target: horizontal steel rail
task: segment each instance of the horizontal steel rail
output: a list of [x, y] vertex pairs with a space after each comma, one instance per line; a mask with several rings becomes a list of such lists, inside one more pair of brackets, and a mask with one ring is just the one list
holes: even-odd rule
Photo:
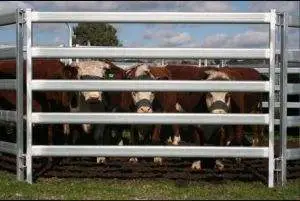
[[[300, 94], [300, 84], [288, 84], [287, 87], [287, 93], [290, 94]], [[280, 91], [280, 85], [275, 85], [275, 91]]]
[[295, 127], [300, 126], [300, 116], [287, 116], [287, 127]]
[[16, 90], [16, 79], [0, 79], [0, 90]]
[[290, 148], [286, 150], [286, 159], [289, 160], [299, 160], [300, 158], [300, 148]]
[[[300, 102], [288, 102], [287, 104], [287, 108], [300, 108]], [[268, 102], [262, 102], [262, 107], [267, 108], [268, 108]], [[275, 102], [275, 107], [280, 107], [280, 102]]]
[[300, 84], [288, 84], [288, 94], [299, 94], [300, 96]]
[[298, 49], [290, 49], [288, 52], [288, 61], [291, 62], [300, 62], [300, 50]]
[[300, 16], [294, 15], [290, 15], [288, 21], [288, 26], [291, 27], [295, 27], [300, 28]]
[[149, 91], [147, 90], [154, 91], [210, 91], [214, 90], [221, 91], [242, 91], [267, 92], [269, 89], [269, 82], [265, 81], [206, 81], [202, 80], [197, 81], [185, 80], [142, 80], [32, 80], [32, 90], [37, 91], [49, 91], [53, 90], [68, 91], [68, 90], [75, 91], [81, 90], [88, 91], [94, 90], [111, 91]]
[[57, 23], [68, 22], [72, 22], [76, 23], [81, 22], [95, 22], [118, 23], [211, 23], [227, 23], [260, 24], [270, 23], [270, 13], [205, 13], [197, 12], [193, 13], [183, 12], [32, 12], [31, 18], [32, 22], [48, 22], [46, 23], [53, 22]]
[[[300, 124], [300, 116], [287, 116], [287, 127], [298, 127]], [[275, 123], [276, 125], [280, 125], [280, 121], [279, 119], [275, 119]]]
[[[300, 67], [298, 68], [289, 68], [287, 69], [289, 74], [299, 74], [300, 72]], [[253, 68], [256, 70], [260, 73], [269, 73], [269, 68]], [[275, 68], [275, 73], [280, 73], [280, 68]]]
[[82, 112], [76, 113], [59, 113], [53, 112], [49, 113], [41, 112], [43, 113], [36, 112], [32, 112], [32, 123], [59, 123], [71, 123], [75, 124], [80, 123], [92, 123], [115, 124], [155, 124], [159, 123], [164, 124], [227, 124], [256, 124], [265, 125], [269, 124], [268, 115], [266, 114], [214, 114], [206, 113], [208, 114], [188, 113], [133, 113], [110, 113], [106, 112], [102, 113], [86, 113]]
[[113, 58], [111, 59], [118, 58], [166, 58], [164, 59], [171, 58], [175, 59], [188, 58], [193, 58], [197, 59], [204, 58], [210, 59], [227, 58], [253, 58], [262, 59], [269, 58], [269, 49], [253, 49], [221, 48], [133, 48], [111, 47], [92, 47], [88, 48], [84, 47], [55, 47], [57, 48], [49, 47], [32, 47], [32, 58]]
[[1, 141], [0, 142], [0, 152], [2, 152], [16, 155], [17, 151], [17, 148], [16, 143], [12, 143]]
[[16, 22], [16, 15], [14, 11], [13, 13], [1, 14], [0, 15], [0, 26], [8, 25], [13, 24], [17, 23]]
[[258, 147], [254, 148], [250, 147], [217, 147], [213, 146], [209, 147], [181, 146], [52, 146], [32, 145], [32, 156], [77, 156], [81, 157], [88, 156], [100, 156], [123, 157], [153, 157], [157, 156], [166, 157], [236, 157], [259, 158], [268, 158], [268, 147]]
[[3, 47], [1, 48], [0, 49], [0, 59], [15, 59], [16, 57], [16, 48], [14, 47]]
[[9, 121], [17, 122], [16, 121], [16, 111], [4, 110], [0, 110], [0, 120]]

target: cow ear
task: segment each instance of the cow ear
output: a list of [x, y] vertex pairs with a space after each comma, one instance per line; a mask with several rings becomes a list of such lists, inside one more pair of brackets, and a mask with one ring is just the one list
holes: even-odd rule
[[215, 70], [208, 70], [204, 71], [207, 75], [210, 75], [216, 72]]

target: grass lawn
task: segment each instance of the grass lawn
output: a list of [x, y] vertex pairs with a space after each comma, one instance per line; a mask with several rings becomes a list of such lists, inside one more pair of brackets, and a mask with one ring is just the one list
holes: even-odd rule
[[75, 199], [79, 200], [94, 199], [128, 199], [132, 200], [141, 199], [202, 199], [270, 199], [282, 200], [284, 199], [295, 200], [300, 200], [300, 178], [293, 180], [289, 180], [288, 184], [285, 188], [278, 187], [269, 189], [265, 183], [259, 182], [247, 182], [231, 181], [227, 180], [218, 182], [192, 182], [183, 186], [179, 186], [175, 181], [161, 179], [152, 181], [143, 179], [137, 180], [102, 179], [79, 179], [41, 178], [35, 183], [31, 185], [24, 182], [18, 182], [15, 175], [0, 170], [0, 199]]

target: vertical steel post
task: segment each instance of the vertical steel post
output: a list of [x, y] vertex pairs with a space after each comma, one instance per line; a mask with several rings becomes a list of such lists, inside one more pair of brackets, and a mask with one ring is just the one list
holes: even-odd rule
[[27, 140], [26, 161], [26, 180], [28, 183], [32, 183], [32, 92], [31, 88], [32, 74], [32, 58], [31, 54], [32, 54], [31, 50], [32, 44], [32, 27], [31, 18], [32, 10], [30, 9], [26, 9], [26, 41], [27, 39], [26, 52], [27, 57], [26, 66], [26, 77], [27, 89], [26, 97], [27, 103], [26, 101], [27, 107], [27, 117], [26, 126]]
[[276, 11], [275, 9], [271, 9], [270, 13], [270, 17], [269, 38], [269, 42], [270, 56], [269, 60], [270, 64], [269, 69], [269, 118], [269, 160], [268, 181], [268, 185], [270, 188], [274, 186], [274, 171], [275, 167], [274, 160], [274, 115], [275, 99], [274, 101], [275, 95], [275, 63], [275, 59], [276, 49], [275, 45], [276, 40], [275, 36], [276, 30]]
[[17, 9], [16, 10], [16, 70], [17, 74], [16, 75], [16, 82], [17, 104], [16, 109], [17, 117], [16, 122], [17, 130], [16, 128], [17, 135], [16, 133], [17, 153], [16, 157], [17, 169], [17, 180], [19, 181], [23, 181], [24, 179], [24, 162], [23, 158], [24, 150], [24, 140], [23, 133], [24, 135], [23, 124], [23, 70], [23, 49], [24, 19], [24, 11], [19, 8]]
[[202, 65], [201, 61], [202, 63], [202, 60], [200, 58], [198, 61], [198, 66], [201, 67]]
[[287, 30], [288, 22], [287, 15], [284, 11], [281, 16], [281, 31], [280, 29], [281, 37], [281, 68], [280, 79], [281, 77], [280, 84], [280, 163], [280, 170], [281, 168], [280, 174], [280, 178], [278, 178], [282, 186], [286, 184], [286, 160], [287, 138], [287, 75], [288, 67], [287, 50], [286, 46], [287, 40]]

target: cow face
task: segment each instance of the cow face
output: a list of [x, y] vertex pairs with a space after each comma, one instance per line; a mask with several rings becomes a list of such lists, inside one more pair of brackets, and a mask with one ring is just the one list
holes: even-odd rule
[[[209, 112], [213, 113], [218, 114], [228, 113], [230, 111], [231, 93], [229, 92], [208, 92], [205, 97], [206, 101], [207, 109], [208, 107]], [[208, 74], [207, 80], [230, 80], [229, 76], [227, 75], [225, 74], [227, 73], [211, 70], [207, 71], [204, 73]]]
[[[82, 61], [72, 64], [78, 67], [78, 78], [82, 80], [96, 80], [105, 79], [106, 72], [109, 68], [110, 70], [110, 65], [105, 62], [101, 61]], [[84, 97], [85, 102], [90, 103], [98, 103], [103, 101], [102, 92], [103, 91], [84, 91], [79, 93]]]
[[[142, 92], [138, 91], [140, 92], [132, 92], [131, 94], [138, 113], [149, 113], [153, 112], [152, 109], [152, 104], [155, 97], [154, 93], [152, 92]], [[135, 74], [135, 78], [140, 80], [147, 79], [145, 80], [151, 79], [155, 79], [153, 75], [150, 72], [149, 66], [145, 64], [142, 64], [136, 68]]]

